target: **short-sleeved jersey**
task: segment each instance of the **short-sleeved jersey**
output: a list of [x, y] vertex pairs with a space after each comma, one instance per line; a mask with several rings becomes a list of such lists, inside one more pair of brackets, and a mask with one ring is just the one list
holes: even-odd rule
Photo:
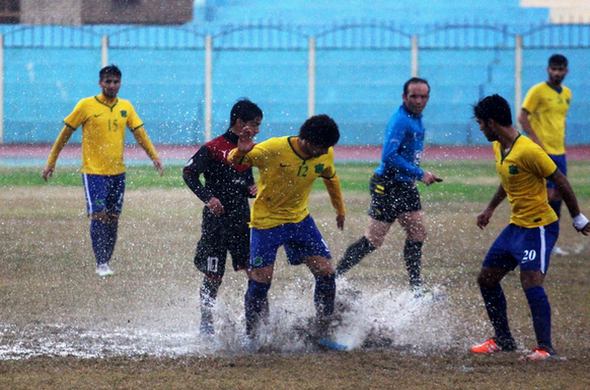
[[64, 120], [65, 125], [73, 129], [82, 126], [82, 165], [81, 172], [89, 174], [116, 175], [125, 172], [124, 158], [124, 148], [125, 128], [128, 127], [132, 132], [142, 127], [143, 123], [135, 111], [134, 107], [128, 100], [117, 98], [112, 105], [108, 105], [102, 95], [81, 99], [70, 114]]
[[424, 172], [420, 166], [420, 161], [424, 146], [425, 130], [422, 123], [422, 116], [413, 114], [403, 105], [392, 115], [387, 125], [380, 165], [376, 168], [375, 173], [387, 179], [402, 182], [412, 182], [423, 177]]
[[258, 144], [244, 157], [242, 162], [259, 168], [258, 193], [252, 207], [250, 227], [261, 229], [269, 229], [287, 223], [297, 223], [303, 220], [309, 214], [308, 205], [308, 198], [314, 181], [318, 178], [332, 178], [336, 176], [333, 148], [329, 148], [328, 153], [314, 158], [304, 159], [297, 152], [294, 146], [297, 141], [297, 137], [275, 137]]
[[530, 228], [547, 225], [557, 220], [557, 216], [548, 203], [545, 179], [556, 171], [556, 165], [542, 148], [527, 137], [519, 135], [506, 155], [503, 155], [502, 147], [499, 142], [494, 142], [493, 146], [496, 162], [496, 169], [511, 206], [511, 216], [510, 223], [523, 227]]
[[560, 93], [544, 82], [535, 85], [529, 90], [525, 98], [522, 108], [526, 110], [529, 114], [529, 119], [531, 126], [535, 133], [543, 144], [547, 153], [559, 155], [566, 153], [565, 146], [565, 136], [566, 118], [572, 97], [572, 91], [567, 87], [563, 85]]

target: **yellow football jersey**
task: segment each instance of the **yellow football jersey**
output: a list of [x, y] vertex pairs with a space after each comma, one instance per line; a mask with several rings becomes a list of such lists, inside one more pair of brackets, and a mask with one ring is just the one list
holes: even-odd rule
[[81, 172], [89, 174], [115, 175], [125, 172], [124, 158], [124, 148], [125, 128], [128, 127], [132, 132], [142, 127], [143, 123], [137, 114], [132, 104], [127, 100], [118, 98], [110, 105], [106, 103], [104, 97], [100, 95], [81, 99], [70, 114], [64, 120], [65, 125], [73, 129], [82, 126], [82, 165]]
[[[259, 229], [269, 229], [287, 223], [296, 223], [301, 221], [309, 214], [308, 205], [308, 199], [314, 181], [318, 178], [337, 180], [334, 162], [334, 152], [332, 147], [328, 153], [315, 158], [303, 159], [298, 151], [297, 142], [297, 137], [275, 137], [258, 144], [240, 161], [259, 168], [258, 193], [252, 207], [250, 226]], [[231, 160], [236, 148], [230, 154], [227, 159]], [[338, 185], [337, 192], [341, 199], [340, 189]]]
[[572, 96], [571, 90], [567, 86], [562, 86], [562, 91], [559, 93], [548, 85], [545, 81], [534, 86], [528, 91], [523, 104], [523, 108], [530, 114], [529, 119], [531, 126], [535, 133], [543, 144], [547, 153], [556, 155], [565, 154], [565, 138], [566, 118], [569, 108]]
[[493, 146], [496, 162], [496, 169], [511, 206], [511, 217], [510, 222], [522, 227], [530, 228], [542, 226], [555, 221], [559, 218], [547, 202], [546, 178], [556, 171], [557, 166], [542, 148], [527, 137], [519, 135], [508, 152], [504, 157], [500, 142], [494, 142]]

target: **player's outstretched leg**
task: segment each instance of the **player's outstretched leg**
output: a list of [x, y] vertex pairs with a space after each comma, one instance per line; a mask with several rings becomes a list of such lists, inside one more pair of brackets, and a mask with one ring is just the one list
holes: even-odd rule
[[344, 255], [338, 264], [336, 270], [336, 275], [338, 276], [344, 274], [356, 265], [366, 256], [377, 249], [365, 236], [364, 236], [349, 246], [346, 251]]

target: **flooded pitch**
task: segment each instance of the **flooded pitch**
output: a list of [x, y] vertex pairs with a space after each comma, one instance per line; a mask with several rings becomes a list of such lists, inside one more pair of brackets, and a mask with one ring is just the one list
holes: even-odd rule
[[[215, 335], [207, 336], [198, 334], [197, 309], [183, 325], [176, 320], [177, 326], [163, 322], [159, 328], [138, 325], [110, 327], [86, 325], [37, 321], [19, 326], [7, 323], [0, 324], [0, 359], [23, 359], [42, 356], [51, 356], [87, 358], [152, 356], [158, 357], [238, 355], [252, 352], [245, 349], [243, 308], [240, 295], [236, 294], [228, 298], [220, 298], [215, 313]], [[455, 347], [454, 342], [457, 338], [457, 324], [453, 320], [445, 293], [438, 288], [428, 292], [422, 297], [416, 297], [409, 291], [392, 289], [381, 291], [352, 288], [347, 280], [341, 279], [339, 285], [335, 317], [331, 327], [332, 339], [345, 346], [347, 350], [365, 350], [385, 347], [408, 350], [418, 353], [425, 353]], [[271, 303], [271, 311], [268, 323], [264, 325], [257, 341], [258, 349], [263, 352], [304, 353], [321, 350], [311, 335], [313, 312], [312, 298], [302, 290], [275, 298]], [[113, 316], [125, 316], [125, 313], [112, 313]], [[179, 306], [178, 310], [182, 312], [186, 309]], [[305, 290], [313, 289], [310, 284]]]

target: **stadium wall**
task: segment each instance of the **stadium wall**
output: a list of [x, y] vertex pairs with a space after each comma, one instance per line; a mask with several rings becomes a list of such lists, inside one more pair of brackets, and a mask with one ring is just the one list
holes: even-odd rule
[[[343, 145], [380, 144], [385, 123], [400, 102], [402, 84], [414, 72], [428, 79], [432, 87], [431, 99], [424, 118], [429, 144], [452, 145], [485, 144], [471, 117], [471, 105], [486, 94], [499, 93], [514, 102], [519, 94], [515, 89], [515, 58], [517, 37], [522, 38], [521, 94], [535, 83], [546, 79], [546, 58], [555, 51], [563, 52], [570, 60], [570, 74], [565, 82], [573, 89], [574, 98], [568, 122], [568, 144], [590, 144], [586, 115], [590, 106], [590, 90], [583, 70], [590, 61], [590, 25], [532, 25], [517, 31], [500, 24], [464, 23], [421, 26], [419, 30], [409, 31], [392, 22], [337, 24], [317, 29], [273, 23], [244, 24], [209, 30], [185, 27], [132, 26], [71, 28], [55, 26], [0, 26], [3, 44], [3, 100], [2, 143], [51, 143], [55, 138], [64, 119], [79, 98], [97, 94], [98, 70], [104, 61], [102, 45], [107, 42], [108, 62], [119, 64], [124, 74], [121, 96], [133, 100], [155, 143], [184, 145], [200, 143], [205, 140], [205, 38], [212, 39], [212, 134], [219, 134], [227, 128], [229, 111], [236, 99], [246, 96], [259, 103], [265, 113], [262, 132], [267, 136], [293, 134], [308, 115], [308, 67], [310, 38], [315, 39], [315, 112], [331, 114], [341, 126]], [[74, 139], [80, 141], [79, 130]]]

